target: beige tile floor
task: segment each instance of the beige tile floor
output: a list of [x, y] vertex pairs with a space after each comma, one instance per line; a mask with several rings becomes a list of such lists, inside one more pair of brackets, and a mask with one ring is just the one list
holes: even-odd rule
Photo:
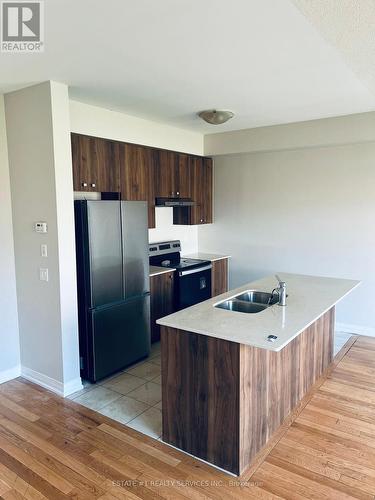
[[[84, 383], [84, 389], [68, 397], [81, 404], [154, 438], [159, 439], [161, 435], [161, 385], [160, 362], [160, 343], [152, 345], [150, 357], [120, 373], [115, 375], [96, 384]], [[334, 350], [336, 354], [350, 337], [351, 333], [335, 332]]]
[[159, 439], [161, 435], [161, 384], [160, 361], [160, 343], [152, 344], [150, 357], [109, 378], [94, 384], [84, 381], [84, 389], [69, 396], [74, 401], [92, 409], [154, 438]]

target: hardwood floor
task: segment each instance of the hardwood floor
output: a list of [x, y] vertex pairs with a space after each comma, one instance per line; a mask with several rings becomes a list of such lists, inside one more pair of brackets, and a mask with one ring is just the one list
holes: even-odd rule
[[364, 337], [353, 337], [348, 341], [324, 379], [317, 382], [300, 407], [277, 433], [271, 443], [256, 458], [252, 467], [238, 478], [230, 476], [108, 418], [67, 399], [63, 399], [20, 378], [0, 385], [0, 498], [58, 499], [62, 498], [103, 499], [177, 499], [181, 498], [202, 499], [278, 498], [293, 499], [301, 498], [316, 499], [373, 499], [375, 494], [375, 339]]

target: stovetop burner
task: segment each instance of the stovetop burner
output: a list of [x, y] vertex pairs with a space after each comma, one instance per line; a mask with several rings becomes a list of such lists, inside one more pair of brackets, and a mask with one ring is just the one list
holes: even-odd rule
[[181, 247], [180, 242], [177, 240], [170, 242], [164, 242], [152, 244], [149, 245], [150, 263], [152, 265], [175, 269], [179, 270], [183, 270], [206, 266], [211, 261], [186, 258], [181, 258], [180, 251]]
[[175, 259], [166, 259], [166, 255], [164, 255], [161, 264], [162, 267], [166, 267], [178, 269], [185, 269], [192, 268], [198, 266], [202, 266], [206, 265], [210, 262], [209, 261], [199, 260], [197, 259], [181, 258], [179, 260]]

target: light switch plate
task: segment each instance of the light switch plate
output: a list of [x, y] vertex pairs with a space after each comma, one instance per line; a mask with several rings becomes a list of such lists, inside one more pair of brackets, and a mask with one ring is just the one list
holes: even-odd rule
[[44, 257], [48, 257], [48, 249], [47, 244], [42, 244], [41, 247], [41, 256]]
[[48, 268], [40, 268], [39, 271], [39, 277], [40, 281], [44, 281], [48, 282], [49, 278], [48, 273]]

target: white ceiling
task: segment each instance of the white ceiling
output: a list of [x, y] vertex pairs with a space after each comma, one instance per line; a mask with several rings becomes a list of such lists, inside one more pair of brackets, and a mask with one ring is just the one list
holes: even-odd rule
[[[306, 120], [375, 110], [375, 94], [361, 72], [348, 63], [348, 53], [342, 50], [327, 33], [327, 20], [316, 9], [312, 11], [303, 4], [312, 4], [311, 0], [53, 0], [45, 0], [45, 52], [41, 54], [0, 54], [0, 91], [4, 92], [49, 79], [65, 82], [69, 85], [71, 98], [188, 129], [206, 133]], [[234, 110], [236, 117], [221, 127], [206, 125], [196, 115], [197, 111], [214, 107]], [[335, 35], [348, 26], [350, 13], [341, 9], [346, 21], [335, 25]], [[316, 0], [323, 10], [326, 3], [343, 3], [336, 0]], [[369, 0], [346, 0], [351, 4]], [[366, 65], [364, 55], [360, 64]], [[336, 16], [342, 12], [334, 10]]]
[[306, 16], [325, 39], [337, 49], [348, 65], [374, 94], [375, 92], [375, 0], [292, 0], [302, 13]]

